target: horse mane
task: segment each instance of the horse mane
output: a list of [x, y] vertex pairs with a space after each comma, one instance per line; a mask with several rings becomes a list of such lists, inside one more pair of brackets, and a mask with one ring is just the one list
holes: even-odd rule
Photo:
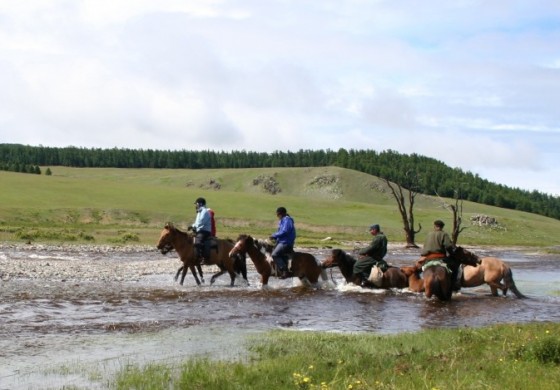
[[[472, 252], [460, 246], [456, 246], [455, 250], [451, 256], [457, 260], [461, 260], [461, 262], [465, 265], [471, 265], [476, 266], [476, 265], [481, 263], [481, 260], [479, 256]], [[470, 264], [464, 260], [465, 257], [474, 264]], [[458, 254], [459, 255], [463, 257], [463, 259], [457, 259]]]
[[245, 240], [250, 237], [249, 235], [245, 234], [240, 234], [236, 240], [236, 242], [240, 241], [241, 240]]
[[176, 227], [175, 226], [172, 222], [167, 222], [165, 225], [165, 229], [166, 229], [174, 233], [177, 233], [181, 235], [188, 236], [190, 235], [188, 233], [183, 231]]
[[269, 242], [267, 240], [263, 240], [257, 239], [255, 241], [254, 239], [254, 244], [261, 252], [264, 248], [264, 251], [268, 253], [272, 253], [273, 249], [273, 245]]

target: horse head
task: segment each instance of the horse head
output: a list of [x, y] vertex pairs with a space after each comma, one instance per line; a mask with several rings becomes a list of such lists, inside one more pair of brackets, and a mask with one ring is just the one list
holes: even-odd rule
[[471, 252], [460, 246], [457, 246], [452, 255], [452, 258], [458, 261], [463, 264], [467, 265], [476, 266], [481, 263], [481, 261], [479, 257], [472, 252]]
[[407, 278], [413, 275], [413, 274], [417, 274], [419, 273], [421, 269], [419, 269], [415, 266], [401, 266], [400, 269], [407, 277]]
[[253, 245], [253, 239], [251, 236], [244, 234], [240, 234], [242, 235], [239, 235], [233, 247], [230, 251], [228, 255], [230, 257], [232, 257], [239, 254], [246, 254], [248, 245]]
[[174, 233], [176, 232], [176, 228], [174, 226], [171, 222], [167, 222], [164, 227], [162, 231], [157, 245], [157, 249], [164, 255], [174, 249], [172, 241]]
[[338, 266], [345, 255], [345, 252], [340, 249], [334, 249], [331, 251], [331, 255], [324, 259], [324, 260], [321, 264], [322, 268], [330, 268]]

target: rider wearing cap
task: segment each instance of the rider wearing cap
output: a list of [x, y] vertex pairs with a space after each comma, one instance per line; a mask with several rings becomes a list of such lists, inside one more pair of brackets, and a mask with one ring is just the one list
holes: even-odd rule
[[461, 265], [447, 254], [451, 255], [454, 251], [455, 247], [449, 235], [442, 229], [445, 225], [443, 221], [439, 220], [435, 220], [433, 226], [433, 230], [427, 234], [421, 253], [421, 259], [417, 262], [417, 266], [421, 266], [426, 262], [432, 260], [440, 260], [445, 263], [452, 272], [453, 290], [457, 292], [460, 288], [459, 267]]
[[288, 214], [285, 207], [277, 207], [276, 214], [279, 220], [277, 231], [270, 236], [270, 240], [276, 240], [276, 245], [272, 253], [272, 257], [280, 274], [279, 279], [285, 279], [291, 276], [288, 271], [288, 263], [291, 252], [292, 254], [296, 236], [296, 231], [293, 218]]
[[200, 259], [201, 264], [208, 264], [208, 259], [210, 254], [205, 252], [205, 242], [211, 235], [212, 228], [211, 225], [211, 216], [206, 204], [206, 200], [203, 198], [197, 198], [194, 204], [197, 212], [195, 222], [187, 230], [193, 230], [195, 233], [194, 245], [197, 252], [198, 259]]
[[353, 272], [354, 275], [359, 275], [362, 285], [366, 282], [371, 272], [373, 266], [379, 266], [384, 273], [387, 270], [388, 266], [385, 260], [383, 259], [387, 252], [387, 243], [389, 242], [377, 223], [370, 226], [369, 231], [373, 238], [369, 246], [358, 251], [358, 260], [354, 263]]

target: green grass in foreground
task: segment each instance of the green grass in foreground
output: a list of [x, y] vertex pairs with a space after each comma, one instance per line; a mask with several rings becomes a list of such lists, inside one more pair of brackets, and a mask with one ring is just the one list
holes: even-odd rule
[[249, 348], [252, 355], [244, 361], [230, 362], [205, 359], [191, 359], [176, 367], [156, 364], [143, 367], [128, 367], [117, 375], [115, 385], [117, 389], [311, 389], [543, 389], [557, 389], [560, 382], [560, 323], [533, 323], [524, 325], [512, 324], [482, 328], [442, 329], [395, 335], [380, 335], [358, 334], [346, 335], [316, 332], [273, 331], [252, 341]]

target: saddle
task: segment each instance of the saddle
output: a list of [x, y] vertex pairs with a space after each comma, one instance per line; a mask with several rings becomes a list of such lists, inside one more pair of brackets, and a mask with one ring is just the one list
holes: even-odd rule
[[214, 236], [210, 236], [209, 238], [204, 241], [204, 253], [206, 258], [206, 255], [210, 256], [211, 252], [213, 249], [218, 253], [219, 246], [218, 243], [218, 238]]
[[383, 278], [383, 270], [378, 266], [374, 265], [371, 270], [370, 274], [367, 280], [375, 286], [377, 287], [381, 287], [382, 286]]
[[440, 266], [444, 267], [449, 274], [451, 273], [451, 270], [446, 263], [441, 260], [436, 260], [438, 259], [434, 260], [430, 260], [425, 263], [424, 264], [422, 267], [422, 271], [425, 271], [427, 268], [435, 266]]
[[[422, 271], [430, 267], [435, 266], [440, 266], [444, 267], [449, 275], [453, 275], [452, 271], [446, 263], [441, 260], [431, 260], [425, 263], [422, 267]], [[461, 286], [461, 282], [463, 278], [463, 271], [464, 265], [458, 266], [457, 274], [454, 280], [452, 280], [453, 288], [454, 291], [458, 291]]]

